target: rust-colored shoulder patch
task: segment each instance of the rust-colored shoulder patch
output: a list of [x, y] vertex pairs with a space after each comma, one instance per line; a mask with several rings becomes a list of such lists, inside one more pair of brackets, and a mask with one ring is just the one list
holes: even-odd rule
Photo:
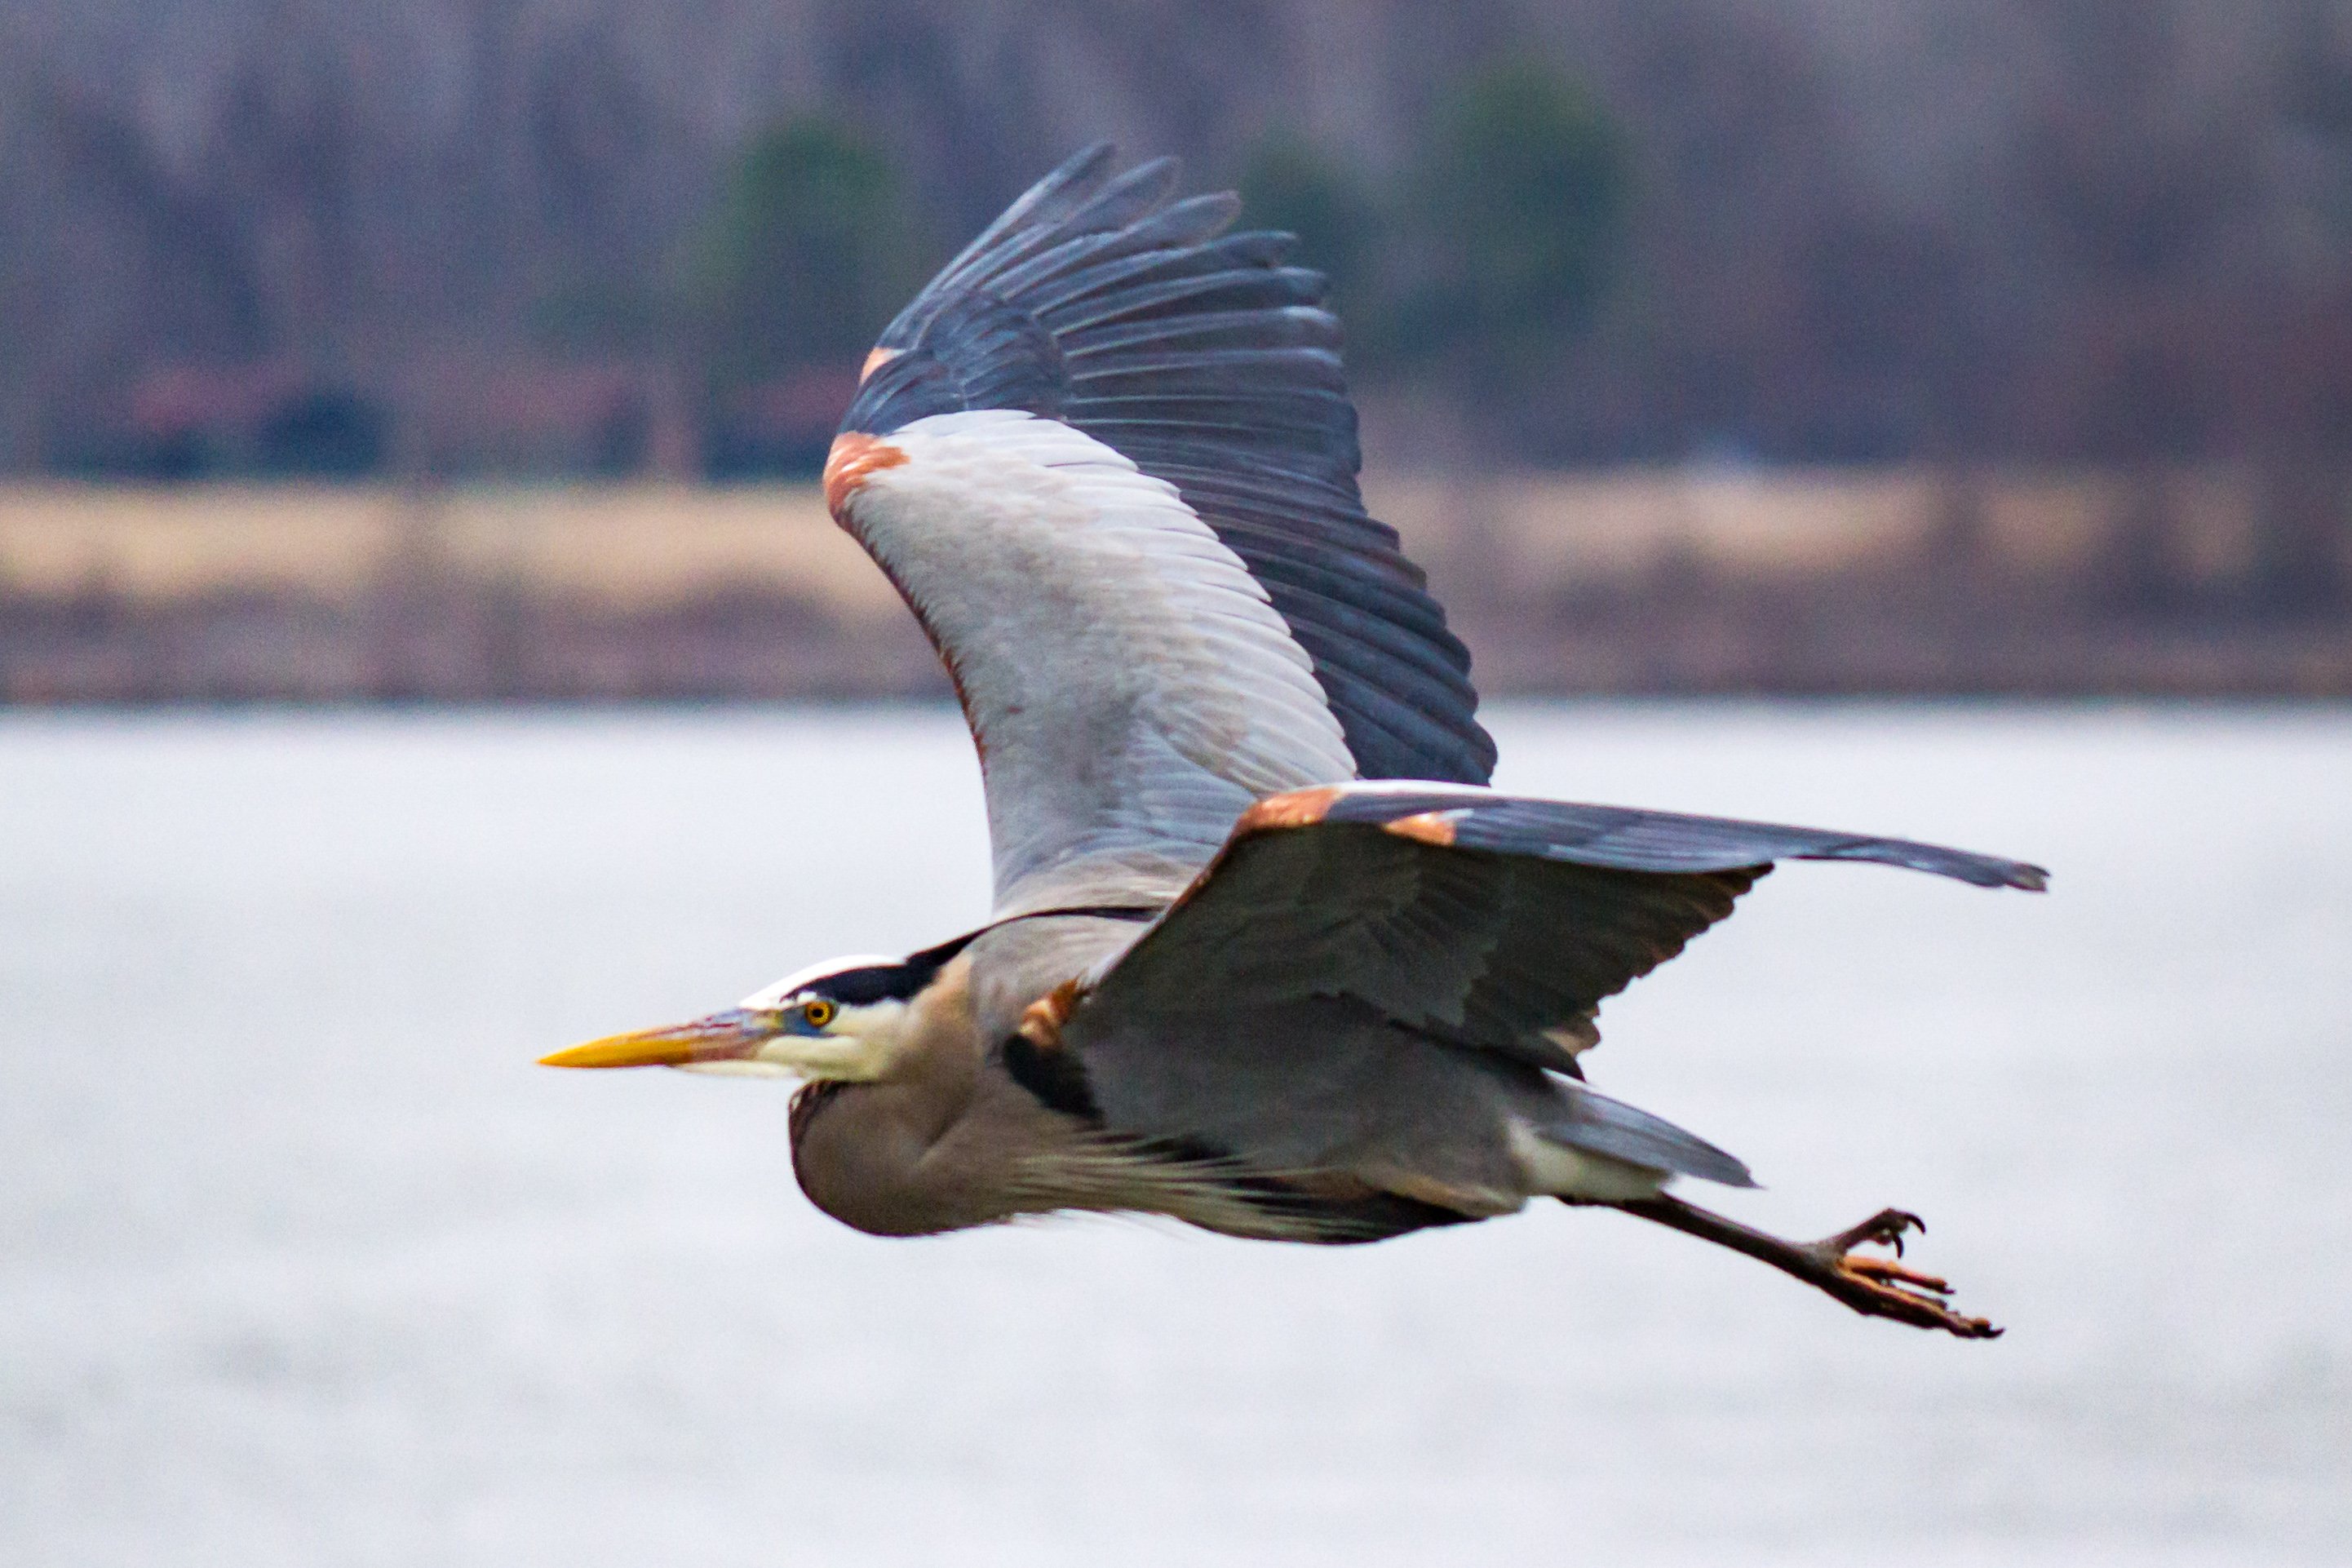
[[891, 347], [877, 346], [870, 351], [862, 364], [859, 378], [861, 384], [883, 365], [898, 356], [901, 351]]
[[1234, 837], [1254, 833], [1312, 826], [1320, 823], [1342, 793], [1341, 786], [1328, 785], [1291, 791], [1261, 799], [1245, 810], [1235, 824]]
[[822, 477], [827, 506], [838, 521], [846, 501], [874, 472], [903, 465], [908, 460], [906, 452], [876, 436], [852, 432], [838, 436], [832, 444]]
[[1432, 811], [1395, 819], [1381, 825], [1383, 832], [1440, 847], [1451, 847], [1455, 839], [1455, 824], [1443, 812]]
[[1064, 982], [1026, 1008], [1015, 1033], [1042, 1050], [1058, 1050], [1062, 1044], [1062, 1028], [1081, 1000], [1080, 985], [1076, 978]]

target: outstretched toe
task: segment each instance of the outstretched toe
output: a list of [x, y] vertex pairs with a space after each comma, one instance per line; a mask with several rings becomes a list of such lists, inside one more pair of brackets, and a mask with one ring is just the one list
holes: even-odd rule
[[1912, 1269], [1894, 1261], [1864, 1256], [1847, 1256], [1838, 1259], [1835, 1266], [1848, 1275], [1873, 1281], [1948, 1297], [1953, 1288], [1942, 1279]]

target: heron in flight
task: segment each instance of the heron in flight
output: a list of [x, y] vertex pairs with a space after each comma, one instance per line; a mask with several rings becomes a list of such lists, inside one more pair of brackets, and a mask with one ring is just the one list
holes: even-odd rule
[[1360, 501], [1358, 434], [1321, 276], [1286, 263], [1290, 236], [1234, 231], [1233, 195], [1180, 196], [1170, 160], [1114, 174], [1112, 150], [1097, 146], [1032, 187], [947, 267], [882, 333], [824, 468], [828, 508], [900, 590], [950, 674], [982, 766], [995, 893], [986, 924], [915, 953], [819, 963], [697, 1021], [600, 1039], [544, 1058], [562, 1068], [662, 1067], [799, 1079], [788, 1119], [796, 1178], [819, 1209], [870, 1234], [924, 1235], [1061, 1210], [1157, 1213], [1235, 1237], [1355, 1244], [1514, 1212], [1535, 1197], [1616, 1209], [1759, 1258], [1863, 1313], [1972, 1338], [2000, 1331], [1948, 1305], [1948, 1286], [1896, 1260], [1916, 1216], [1891, 1208], [1822, 1241], [1789, 1242], [1670, 1194], [1677, 1178], [1752, 1186], [1747, 1165], [1710, 1142], [1588, 1085], [1582, 1065], [1601, 1002], [1678, 952], [1782, 858], [1878, 861], [1991, 887], [2042, 888], [2036, 867], [1900, 839], [1502, 795], [1486, 787], [1496, 749], [1475, 718], [1468, 656], [1397, 540]]

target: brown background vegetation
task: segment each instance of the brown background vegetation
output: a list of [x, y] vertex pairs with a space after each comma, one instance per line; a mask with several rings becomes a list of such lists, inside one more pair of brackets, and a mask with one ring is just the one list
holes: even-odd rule
[[[691, 297], [740, 163], [766, 129], [814, 119], [869, 152], [897, 192], [882, 288], [837, 332], [862, 344], [906, 284], [1042, 170], [1095, 136], [1187, 157], [1202, 181], [1244, 180], [1269, 153], [1296, 152], [1360, 222], [1318, 224], [1316, 263], [1339, 269], [1370, 393], [1420, 400], [1413, 464], [1504, 451], [1518, 461], [1667, 460], [1719, 449], [1768, 460], [2203, 458], [2344, 444], [2352, 434], [2352, 9], [2337, 0], [1475, 0], [1436, 7], [1397, 0], [791, 1], [647, 5], [604, 0], [5, 0], [0, 31], [0, 463], [20, 470], [127, 461], [124, 437], [185, 426], [187, 405], [272, 404], [295, 386], [350, 395], [383, 423], [381, 460], [399, 472], [657, 467], [665, 376], [708, 369]], [[1531, 62], [1589, 100], [1623, 189], [1599, 193], [1609, 259], [1600, 300], [1563, 321], [1537, 376], [1502, 376], [1495, 342], [1458, 345], [1450, 363], [1388, 353], [1449, 241], [1497, 249], [1459, 193], [1502, 178], [1447, 140], [1464, 89], [1501, 62]], [[1412, 278], [1367, 279], [1366, 237]], [[1488, 339], [1549, 329], [1523, 318], [1480, 327]]]
[[1096, 136], [1186, 156], [1200, 182], [1242, 184], [1259, 219], [1298, 228], [1348, 313], [1376, 504], [1402, 525], [1469, 632], [1488, 685], [1533, 689], [2346, 690], [2352, 605], [2352, 5], [2341, 0], [0, 0], [0, 689], [18, 700], [190, 695], [715, 694], [929, 689], [919, 647], [796, 496], [694, 484], [791, 477], [822, 452], [858, 350], [914, 280], [1038, 172]]

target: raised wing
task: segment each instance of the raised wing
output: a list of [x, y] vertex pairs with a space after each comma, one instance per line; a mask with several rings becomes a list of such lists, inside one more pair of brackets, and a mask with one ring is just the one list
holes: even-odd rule
[[1171, 894], [1214, 850], [1239, 813], [1265, 794], [1367, 776], [1483, 783], [1495, 759], [1467, 679], [1468, 658], [1391, 531], [1365, 515], [1357, 489], [1356, 419], [1342, 384], [1339, 322], [1323, 308], [1320, 275], [1283, 265], [1287, 236], [1223, 233], [1238, 209], [1230, 195], [1174, 200], [1175, 166], [1163, 159], [1112, 179], [1108, 147], [1085, 153], [1029, 192], [939, 276], [882, 336], [826, 468], [834, 513], [885, 566], [925, 625], [956, 679], [986, 773], [1000, 910], [1066, 897], [1074, 886], [1099, 887], [1107, 861]]
[[[1368, 1147], [1367, 1136], [1407, 1140], [1444, 1115], [1478, 1114], [1504, 1083], [1527, 1105], [1524, 1073], [1538, 1068], [1580, 1077], [1575, 1055], [1597, 1038], [1592, 1021], [1601, 1001], [1679, 952], [1780, 858], [1862, 859], [1937, 872], [1984, 886], [2042, 887], [2037, 867], [1903, 840], [1498, 795], [1482, 789], [1358, 784], [1274, 796], [1244, 814], [1228, 845], [1179, 901], [1102, 973], [1043, 1004], [1015, 1068], [1059, 1074], [1119, 1134], [1193, 1141], [1246, 1161], [1412, 1169], [1404, 1147]], [[1652, 1140], [1647, 1163], [1721, 1180], [1733, 1171], [1621, 1108], [1579, 1090], [1542, 1132], [1577, 1147], [1623, 1153], [1628, 1137]]]

